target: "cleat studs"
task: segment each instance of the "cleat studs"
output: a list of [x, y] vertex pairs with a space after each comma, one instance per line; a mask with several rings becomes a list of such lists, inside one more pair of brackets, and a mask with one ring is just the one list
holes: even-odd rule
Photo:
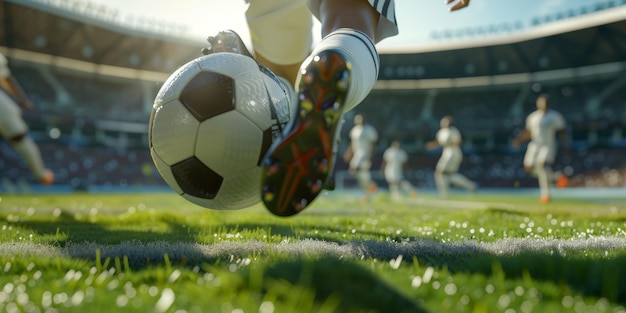
[[267, 172], [268, 176], [271, 176], [275, 174], [279, 171], [279, 166], [277, 165], [273, 165], [269, 167]]
[[310, 188], [311, 192], [315, 194], [319, 193], [322, 189], [323, 188], [323, 184], [321, 180], [316, 180], [315, 182], [311, 183], [310, 184]]
[[299, 201], [295, 201], [293, 204], [293, 206], [297, 212], [301, 211], [308, 206], [308, 201], [304, 198]]
[[301, 115], [305, 115], [307, 113], [312, 111], [314, 106], [312, 102], [308, 99], [305, 100], [300, 103]]
[[269, 202], [273, 201], [275, 197], [275, 193], [271, 187], [269, 186], [265, 186], [263, 189], [262, 198], [263, 196], [263, 201]]
[[304, 73], [303, 79], [304, 83], [308, 85], [312, 84], [315, 80], [315, 75], [313, 71], [307, 71], [305, 75]]
[[265, 194], [264, 192], [263, 198], [265, 202], [272, 202], [275, 196], [273, 192], [266, 192]]
[[329, 167], [328, 164], [328, 160], [324, 158], [325, 159], [320, 160], [317, 165], [317, 168], [319, 172], [325, 173], [327, 172]]

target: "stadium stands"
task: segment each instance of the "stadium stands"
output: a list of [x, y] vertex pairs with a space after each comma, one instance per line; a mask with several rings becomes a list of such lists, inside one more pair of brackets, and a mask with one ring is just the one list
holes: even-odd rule
[[[591, 187], [626, 187], [626, 99], [626, 18], [605, 18], [602, 24], [595, 15], [614, 12], [608, 8], [584, 14], [577, 27], [557, 21], [536, 25], [541, 32], [533, 33], [531, 27], [510, 30], [520, 34], [516, 42], [473, 41], [472, 46], [437, 45], [414, 53], [389, 53], [381, 56], [380, 82], [364, 102], [346, 117], [347, 122], [355, 112], [364, 113], [380, 133], [374, 169], [379, 165], [382, 152], [392, 139], [399, 139], [410, 156], [408, 178], [421, 188], [434, 186], [432, 171], [440, 152], [424, 150], [424, 142], [433, 138], [441, 116], [452, 114], [463, 134], [466, 157], [460, 171], [484, 187], [535, 186], [536, 181], [522, 171], [523, 149], [515, 150], [510, 147], [511, 139], [522, 129], [525, 116], [533, 110], [536, 94], [546, 92], [552, 95], [553, 107], [566, 116], [571, 144], [571, 153], [559, 155], [557, 169], [563, 169], [572, 174], [572, 185]], [[128, 30], [117, 23], [109, 24], [101, 18], [93, 20], [53, 7], [44, 1], [7, 1], [0, 9], [0, 19], [12, 32], [0, 32], [0, 50], [7, 55], [15, 75], [36, 103], [36, 110], [23, 112], [34, 137], [40, 144], [47, 165], [55, 170], [58, 184], [81, 190], [94, 186], [165, 186], [153, 165], [147, 147], [147, 125], [151, 104], [161, 83], [176, 67], [197, 56], [202, 44], [167, 36], [159, 36], [137, 29]], [[0, 140], [0, 191], [10, 190], [12, 184], [34, 183], [24, 165], [5, 141]], [[51, 21], [51, 27], [41, 28], [10, 16], [37, 16]], [[78, 30], [62, 36], [58, 29], [67, 25]], [[339, 160], [337, 170], [344, 171], [347, 165]], [[620, 7], [624, 1], [614, 3], [612, 7]], [[350, 125], [344, 127], [346, 139]]]

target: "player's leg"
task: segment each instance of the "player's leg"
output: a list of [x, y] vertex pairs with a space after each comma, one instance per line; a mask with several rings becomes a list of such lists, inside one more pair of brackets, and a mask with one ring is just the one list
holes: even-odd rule
[[372, 180], [371, 175], [369, 168], [360, 168], [357, 172], [357, 179], [360, 187], [363, 192], [363, 199], [367, 201], [369, 200], [371, 194], [375, 192], [376, 190], [376, 186]]
[[283, 216], [296, 214], [305, 208], [314, 200], [328, 180], [333, 169], [343, 113], [355, 106], [365, 98], [375, 83], [378, 73], [379, 65], [378, 54], [374, 46], [381, 14], [365, 0], [351, 0], [343, 1], [322, 0], [309, 2], [309, 7], [322, 23], [323, 39], [303, 63], [296, 84], [299, 95], [296, 113], [289, 126], [283, 140], [272, 147], [267, 155], [262, 180], [262, 198], [266, 206], [272, 213]]
[[399, 187], [401, 191], [403, 193], [413, 197], [417, 195], [417, 188], [410, 182], [408, 180], [402, 179], [400, 182]]
[[392, 201], [397, 201], [401, 199], [400, 188], [399, 183], [396, 181], [390, 180], [392, 181], [388, 181], [389, 191], [390, 197]]
[[449, 179], [449, 175], [448, 175], [442, 171], [436, 170], [434, 176], [435, 184], [441, 198], [447, 198], [450, 183]]
[[549, 149], [548, 154], [546, 158], [546, 166], [548, 169], [548, 180], [558, 188], [564, 188], [568, 186], [569, 182], [569, 178], [563, 172], [559, 171], [554, 171], [552, 167], [556, 158], [556, 147], [553, 146], [548, 148]]
[[451, 185], [465, 189], [469, 191], [473, 191], [476, 187], [474, 183], [458, 172], [463, 159], [463, 155], [460, 149], [455, 150], [449, 154], [449, 159], [446, 165], [444, 171], [448, 176], [448, 180]]
[[44, 167], [42, 157], [39, 148], [28, 134], [28, 128], [21, 116], [21, 112], [18, 106], [4, 93], [0, 91], [0, 134], [9, 141], [12, 146], [22, 157], [35, 177], [43, 184], [49, 185], [53, 183], [54, 177], [53, 173]]
[[550, 196], [550, 181], [549, 177], [550, 175], [549, 171], [549, 166], [547, 166], [548, 159], [548, 150], [546, 146], [541, 146], [537, 155], [535, 169], [537, 175], [540, 191], [540, 201], [543, 203], [547, 203], [551, 201]]
[[527, 147], [527, 149], [524, 156], [523, 162], [523, 166], [525, 171], [532, 176], [536, 177], [535, 169], [535, 165], [537, 161], [537, 157], [539, 150], [537, 145], [532, 142], [530, 142]]
[[313, 21], [312, 15], [307, 7], [306, 0], [251, 0], [245, 15], [251, 38], [255, 58], [277, 75], [286, 79], [294, 86], [299, 69], [302, 63], [311, 52], [313, 41], [312, 31]]
[[450, 185], [450, 173], [455, 170], [455, 161], [452, 154], [444, 151], [438, 161], [435, 168], [435, 183], [438, 190], [441, 198], [447, 198]]
[[475, 183], [473, 182], [463, 175], [457, 172], [456, 172], [449, 175], [449, 179], [451, 184], [461, 188], [463, 188], [469, 191], [475, 191], [476, 187]]

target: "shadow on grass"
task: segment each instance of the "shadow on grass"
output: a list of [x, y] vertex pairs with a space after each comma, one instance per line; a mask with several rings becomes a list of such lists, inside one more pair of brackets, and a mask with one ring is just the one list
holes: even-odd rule
[[49, 219], [45, 220], [35, 219], [12, 222], [12, 224], [22, 229], [33, 232], [39, 238], [43, 238], [43, 242], [63, 247], [68, 243], [75, 242], [98, 242], [108, 244], [115, 244], [130, 240], [146, 242], [157, 241], [172, 241], [195, 242], [197, 239], [198, 230], [189, 228], [186, 224], [168, 216], [162, 216], [158, 217], [158, 222], [163, 224], [163, 226], [150, 228], [144, 225], [140, 228], [136, 227], [124, 227], [112, 222], [105, 223], [88, 221], [88, 218], [78, 218], [72, 214], [63, 213], [53, 220]]
[[350, 261], [327, 257], [316, 259], [296, 260], [276, 263], [267, 268], [264, 273], [265, 288], [271, 288], [271, 281], [283, 280], [295, 285], [301, 285], [315, 290], [315, 301], [321, 303], [334, 298], [339, 302], [337, 312], [409, 312], [418, 313], [427, 311], [422, 308], [412, 299], [404, 295], [386, 282], [375, 276], [372, 272], [365, 269], [361, 266]]
[[[326, 235], [308, 236], [320, 249], [306, 250], [314, 245], [303, 245], [296, 242], [299, 235], [290, 225], [256, 224], [225, 224], [222, 229], [262, 229], [271, 228], [272, 233], [292, 238], [292, 245], [274, 245], [256, 241], [236, 242], [223, 242], [213, 245], [197, 245], [199, 229], [190, 229], [178, 219], [165, 217], [158, 220], [167, 225], [166, 230], [152, 231], [148, 229], [132, 230], [107, 228], [101, 224], [82, 221], [68, 215], [53, 221], [21, 221], [14, 224], [43, 236], [49, 236], [51, 244], [65, 248], [63, 254], [75, 258], [94, 259], [96, 249], [103, 247], [102, 256], [111, 258], [129, 256], [131, 267], [136, 270], [168, 262], [189, 267], [204, 263], [210, 264], [229, 258], [242, 258], [269, 253], [282, 254], [295, 261], [285, 262], [283, 258], [270, 258], [272, 263], [265, 274], [271, 278], [312, 285], [323, 298], [335, 293], [349, 292], [351, 296], [344, 305], [351, 306], [351, 301], [376, 302], [368, 305], [375, 305], [385, 297], [375, 300], [365, 295], [375, 289], [398, 302], [400, 307], [415, 305], [380, 281], [371, 272], [340, 258], [358, 259], [363, 257], [390, 260], [402, 254], [406, 261], [416, 256], [422, 266], [427, 265], [457, 273], [480, 274], [502, 280], [521, 280], [529, 282], [549, 282], [570, 288], [588, 296], [603, 297], [611, 301], [626, 304], [626, 247], [623, 240], [610, 243], [601, 243], [592, 247], [585, 246], [561, 248], [573, 241], [502, 240], [498, 246], [468, 242], [462, 243], [443, 243], [427, 240], [419, 240], [411, 242], [393, 242], [372, 240], [339, 242]], [[58, 240], [58, 231], [65, 232], [65, 240]], [[80, 246], [77, 242], [92, 242]], [[604, 256], [601, 250], [612, 252]], [[323, 232], [337, 228], [327, 227]]]
[[588, 246], [583, 243], [577, 245], [572, 241], [560, 240], [546, 241], [527, 239], [504, 240], [497, 244], [459, 243], [443, 243], [427, 240], [404, 244], [385, 242], [366, 241], [352, 244], [357, 246], [361, 255], [390, 259], [397, 255], [402, 255], [406, 259], [417, 258], [420, 265], [443, 269], [453, 273], [481, 274], [497, 280], [520, 280], [525, 283], [542, 282], [550, 282], [561, 287], [566, 286], [588, 296], [601, 297], [626, 305], [626, 246], [623, 239], [617, 239]]

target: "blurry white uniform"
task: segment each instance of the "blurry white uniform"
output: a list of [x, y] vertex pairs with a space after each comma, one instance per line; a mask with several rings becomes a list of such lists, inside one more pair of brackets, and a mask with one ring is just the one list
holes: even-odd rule
[[449, 185], [452, 184], [472, 191], [476, 189], [476, 185], [464, 176], [458, 173], [459, 168], [463, 158], [461, 147], [462, 138], [458, 129], [453, 126], [442, 128], [436, 133], [436, 139], [439, 145], [443, 148], [441, 156], [436, 166], [437, 172], [435, 176], [435, 181], [441, 197], [447, 197]]
[[[33, 140], [27, 134], [28, 128], [21, 115], [21, 110], [19, 106], [6, 90], [0, 89], [0, 135], [10, 141], [14, 149], [23, 157], [32, 173], [39, 179], [46, 178], [46, 175], [50, 176], [44, 167], [39, 149]], [[6, 79], [11, 77], [11, 72], [9, 68], [7, 59], [0, 52], [0, 79]], [[50, 179], [49, 183], [53, 182]]]
[[532, 168], [531, 175], [537, 176], [539, 184], [541, 197], [550, 197], [550, 182], [556, 181], [562, 174], [560, 172], [554, 173], [550, 166], [554, 161], [557, 152], [556, 141], [556, 133], [565, 128], [565, 121], [563, 116], [559, 113], [553, 110], [542, 111], [537, 110], [528, 115], [526, 122], [526, 129], [531, 133], [531, 139], [528, 144], [523, 163], [525, 168]]
[[[8, 139], [12, 138], [12, 137], [26, 133], [28, 129], [27, 126], [21, 117], [21, 109], [11, 96], [4, 90], [0, 90], [0, 135]], [[4, 79], [10, 77], [11, 75], [7, 60], [4, 55], [0, 54], [0, 78]]]
[[363, 170], [369, 170], [371, 166], [371, 159], [373, 152], [373, 145], [378, 139], [378, 134], [375, 128], [368, 124], [354, 126], [351, 130], [349, 136], [351, 140], [352, 157], [350, 161], [350, 167], [354, 169]]
[[537, 110], [530, 114], [526, 120], [526, 127], [532, 136], [527, 148], [523, 162], [525, 167], [532, 167], [539, 164], [553, 164], [557, 151], [556, 142], [556, 133], [565, 128], [565, 121], [562, 115], [558, 111], [550, 110], [544, 112]]
[[462, 139], [459, 130], [453, 126], [442, 128], [436, 133], [436, 139], [439, 145], [443, 148], [442, 153], [436, 167], [438, 171], [445, 173], [452, 173], [457, 172], [462, 161], [463, 155], [460, 146]]
[[384, 174], [386, 180], [389, 185], [389, 189], [392, 200], [400, 200], [401, 193], [399, 192], [411, 193], [415, 194], [415, 189], [408, 181], [404, 179], [404, 173], [403, 168], [408, 159], [408, 155], [403, 149], [395, 147], [390, 147], [383, 153], [383, 159], [385, 163]]
[[390, 147], [383, 153], [383, 159], [385, 162], [384, 174], [385, 178], [388, 183], [400, 183], [404, 177], [403, 172], [403, 168], [404, 164], [408, 161], [408, 157], [407, 153], [403, 150], [395, 147]]

